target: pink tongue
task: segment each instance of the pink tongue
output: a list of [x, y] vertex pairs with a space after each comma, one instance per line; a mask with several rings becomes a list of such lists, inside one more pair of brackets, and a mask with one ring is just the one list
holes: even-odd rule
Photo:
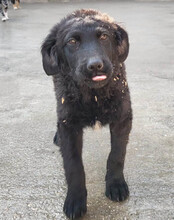
[[94, 81], [101, 81], [106, 79], [108, 77], [106, 75], [102, 75], [100, 76], [96, 76], [91, 79]]

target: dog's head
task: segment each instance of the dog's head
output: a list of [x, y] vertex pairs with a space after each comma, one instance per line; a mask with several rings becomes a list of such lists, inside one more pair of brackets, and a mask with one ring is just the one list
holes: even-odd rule
[[127, 57], [129, 50], [128, 36], [125, 30], [113, 21], [113, 19], [106, 15], [94, 10], [82, 10], [75, 11], [75, 12], [68, 16], [55, 26], [53, 28], [43, 43], [42, 48], [43, 65], [45, 72], [49, 75], [53, 75], [63, 73], [70, 74], [75, 81], [80, 85], [86, 84], [91, 88], [99, 88], [107, 84], [115, 71], [119, 68], [119, 64], [123, 62]]

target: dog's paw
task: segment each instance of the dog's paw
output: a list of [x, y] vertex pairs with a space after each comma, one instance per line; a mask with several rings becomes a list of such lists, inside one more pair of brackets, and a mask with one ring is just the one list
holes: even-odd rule
[[86, 195], [78, 194], [74, 196], [67, 195], [64, 205], [64, 206], [63, 210], [67, 217], [71, 219], [72, 220], [80, 218], [86, 213], [87, 209], [86, 201], [87, 199], [86, 200]]
[[106, 182], [106, 190], [105, 194], [110, 200], [120, 202], [126, 200], [129, 196], [129, 191], [128, 186], [124, 179], [122, 180], [118, 180], [114, 179], [111, 181]]

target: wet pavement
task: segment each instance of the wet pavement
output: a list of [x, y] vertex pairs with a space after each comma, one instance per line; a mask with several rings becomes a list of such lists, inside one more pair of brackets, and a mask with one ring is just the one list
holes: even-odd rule
[[125, 176], [130, 189], [130, 198], [126, 202], [119, 204], [110, 201], [104, 196], [105, 184], [104, 180], [106, 169], [106, 161], [110, 148], [108, 127], [94, 131], [90, 129], [85, 129], [83, 155], [87, 181], [88, 197], [88, 213], [83, 220], [174, 220], [174, 91], [174, 2], [160, 2], [156, 3], [150, 2], [135, 2], [131, 3], [123, 2], [94, 2], [92, 3], [59, 3], [22, 4], [22, 9], [18, 11], [13, 11], [11, 5], [9, 12], [10, 21], [4, 23], [0, 22], [0, 162], [0, 219], [5, 220], [19, 219], [26, 220], [61, 220], [66, 219], [63, 213], [62, 208], [66, 190], [62, 160], [58, 147], [53, 145], [52, 141], [56, 128], [56, 105], [51, 77], [45, 75], [41, 64], [40, 45], [51, 27], [69, 12], [79, 8], [93, 8], [109, 14], [126, 27], [130, 38], [130, 53], [126, 62], [128, 79], [131, 93], [134, 116], [133, 126], [128, 147], [125, 168]]

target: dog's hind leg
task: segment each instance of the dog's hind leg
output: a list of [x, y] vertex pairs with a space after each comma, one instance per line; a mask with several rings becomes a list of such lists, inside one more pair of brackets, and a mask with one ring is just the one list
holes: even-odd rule
[[128, 141], [129, 135], [131, 128], [132, 121], [131, 117], [126, 119], [123, 122], [119, 123], [120, 122], [110, 124], [111, 142], [111, 151], [108, 158], [107, 164], [106, 185], [106, 196], [110, 199], [114, 201], [124, 201], [129, 195], [129, 191], [128, 186], [124, 178], [123, 170], [124, 168], [124, 163], [126, 152], [126, 148]]
[[58, 130], [55, 134], [54, 138], [53, 139], [53, 143], [58, 146], [60, 146], [60, 140]]

